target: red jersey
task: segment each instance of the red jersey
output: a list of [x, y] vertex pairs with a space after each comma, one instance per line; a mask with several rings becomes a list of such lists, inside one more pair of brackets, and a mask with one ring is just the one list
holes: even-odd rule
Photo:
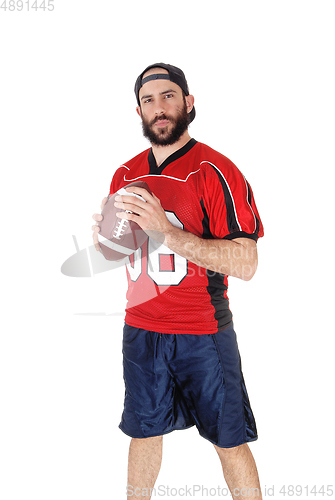
[[[263, 227], [255, 203], [251, 187], [236, 166], [227, 158], [206, 145], [191, 139], [186, 145], [171, 155], [158, 168], [151, 149], [144, 151], [118, 169], [114, 174], [110, 189], [111, 194], [137, 180], [145, 181], [155, 195], [159, 198], [168, 218], [173, 225], [205, 239], [234, 239], [239, 237], [257, 239], [263, 235]], [[127, 266], [128, 287], [125, 322], [131, 326], [161, 333], [194, 334], [212, 334], [223, 329], [231, 323], [232, 319], [227, 292], [229, 279], [226, 275], [207, 270], [192, 263], [154, 240], [150, 238], [129, 259]]]

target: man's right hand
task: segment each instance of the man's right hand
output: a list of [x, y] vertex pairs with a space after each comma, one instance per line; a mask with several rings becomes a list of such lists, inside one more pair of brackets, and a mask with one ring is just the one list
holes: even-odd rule
[[[101, 248], [98, 239], [98, 234], [100, 230], [100, 228], [97, 224], [92, 226], [93, 234], [93, 239], [94, 245], [97, 251], [101, 251]], [[101, 222], [103, 220], [103, 216], [100, 214], [95, 214], [91, 217], [97, 222]], [[101, 206], [101, 211], [102, 211], [108, 199], [106, 196], [102, 201]]]

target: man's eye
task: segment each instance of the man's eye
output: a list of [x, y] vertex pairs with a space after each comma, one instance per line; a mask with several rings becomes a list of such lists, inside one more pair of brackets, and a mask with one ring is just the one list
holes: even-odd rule
[[166, 94], [165, 97], [168, 98], [172, 98], [173, 96], [173, 94]]
[[149, 98], [150, 99], [147, 99], [143, 102], [145, 103], [149, 103], [153, 100]]

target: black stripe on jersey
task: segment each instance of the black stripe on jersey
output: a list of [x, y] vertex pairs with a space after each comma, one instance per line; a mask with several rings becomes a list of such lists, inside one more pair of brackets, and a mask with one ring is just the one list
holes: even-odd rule
[[258, 238], [260, 223], [259, 219], [258, 218], [252, 208], [252, 195], [250, 186], [246, 179], [245, 180], [247, 188], [247, 192], [248, 196], [247, 195], [248, 202], [253, 213], [255, 218], [255, 229], [254, 234], [257, 235], [257, 239]]
[[241, 231], [241, 229], [237, 220], [234, 207], [234, 202], [231, 194], [225, 180], [221, 174], [218, 171], [210, 162], [209, 164], [213, 169], [218, 177], [220, 183], [222, 187], [224, 194], [226, 208], [227, 214], [227, 228], [230, 233]]
[[[214, 316], [217, 322], [218, 331], [222, 330], [230, 324], [232, 320], [232, 314], [229, 308], [229, 301], [224, 295], [228, 288], [225, 282], [225, 275], [206, 269], [206, 272], [208, 281], [207, 290], [210, 297], [211, 303], [215, 311]], [[203, 198], [200, 202], [203, 214], [202, 226], [203, 228], [202, 238], [207, 239], [214, 239], [209, 226], [209, 217], [204, 205]]]
[[[205, 208], [203, 200], [201, 198], [200, 203], [204, 217], [203, 216], [202, 224], [203, 230], [202, 234], [202, 238], [207, 239], [215, 239], [211, 232], [209, 222], [209, 217]], [[223, 239], [231, 240], [237, 238], [247, 238], [252, 239], [257, 242], [258, 237], [259, 222], [255, 215], [256, 221], [258, 221], [257, 231], [251, 234], [244, 231], [236, 231], [233, 233], [226, 235]]]
[[148, 155], [149, 170], [149, 174], [154, 175], [160, 175], [166, 166], [167, 167], [171, 163], [176, 160], [183, 156], [192, 149], [197, 142], [195, 139], [190, 139], [187, 144], [183, 146], [183, 147], [176, 151], [167, 158], [164, 161], [159, 167], [157, 167], [156, 160], [154, 156], [151, 148]]
[[232, 320], [232, 314], [229, 308], [229, 301], [224, 295], [228, 288], [225, 282], [225, 275], [208, 270], [206, 270], [208, 282], [207, 290], [211, 298], [211, 303], [215, 311], [214, 316], [217, 322], [218, 331], [222, 330], [230, 324]]
[[203, 199], [201, 197], [200, 203], [202, 210], [203, 214], [202, 227], [203, 227], [202, 238], [207, 239], [214, 239], [214, 238], [210, 230], [209, 219], [209, 217], [205, 208]]

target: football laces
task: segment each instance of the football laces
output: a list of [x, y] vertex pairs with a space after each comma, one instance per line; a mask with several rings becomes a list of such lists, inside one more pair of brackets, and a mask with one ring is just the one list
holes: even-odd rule
[[126, 219], [120, 219], [117, 223], [114, 230], [113, 234], [113, 238], [120, 240], [123, 236], [126, 230], [129, 223], [130, 222]]

